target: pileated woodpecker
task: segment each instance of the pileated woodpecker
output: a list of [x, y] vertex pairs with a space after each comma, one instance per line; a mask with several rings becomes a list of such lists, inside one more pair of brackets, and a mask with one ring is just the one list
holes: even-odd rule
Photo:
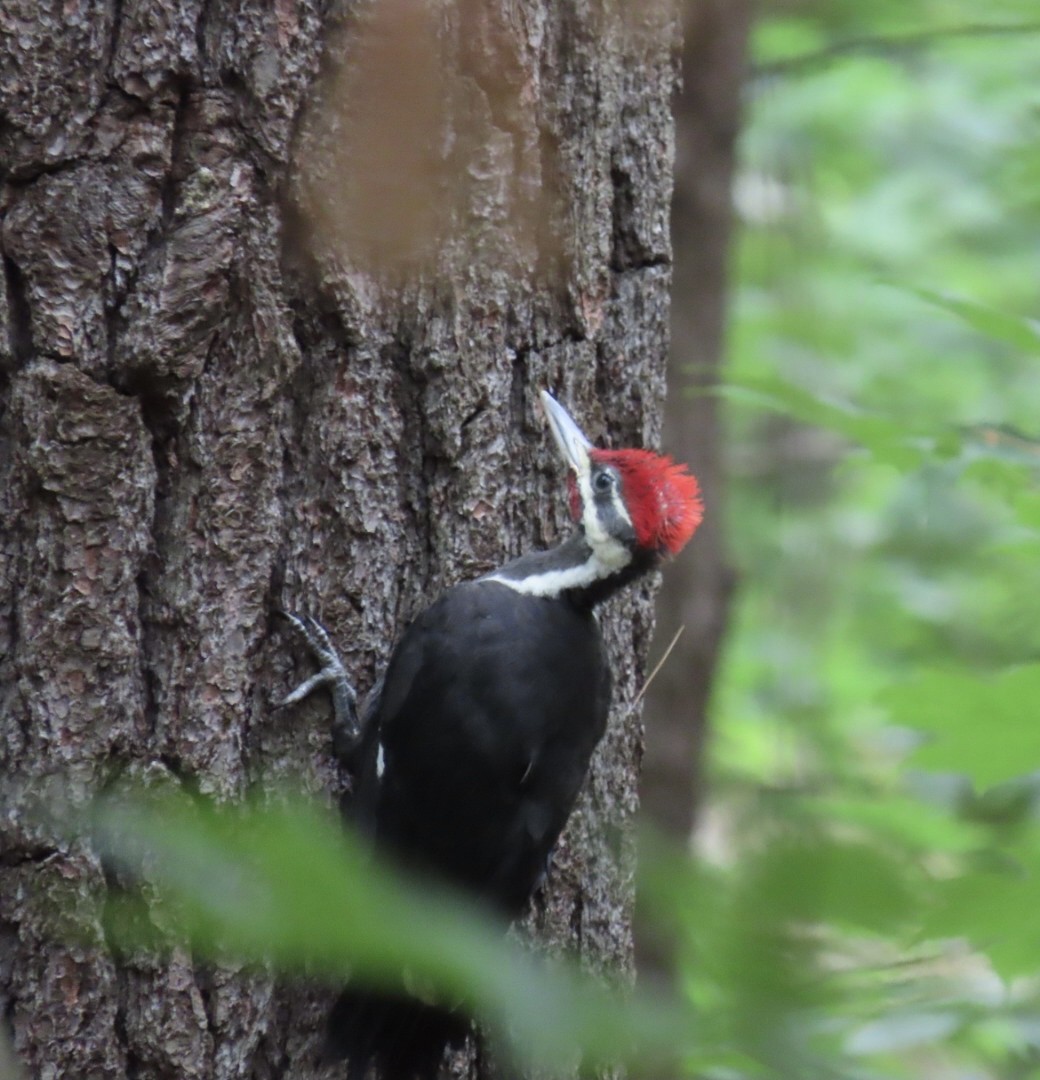
[[[593, 607], [685, 546], [702, 519], [702, 504], [696, 479], [669, 458], [644, 450], [596, 450], [560, 404], [544, 390], [541, 397], [550, 428], [569, 468], [570, 502], [577, 529], [552, 550], [525, 555], [478, 579], [452, 587], [413, 621], [400, 639], [358, 725], [354, 692], [327, 634], [314, 619], [288, 616], [309, 644], [322, 669], [285, 698], [284, 704], [297, 703], [321, 685], [331, 688], [335, 713], [334, 744], [343, 762], [356, 772], [350, 814], [376, 845], [412, 871], [432, 875], [474, 895], [511, 920], [522, 912], [539, 882], [585, 778], [592, 753], [605, 730], [612, 678]], [[330, 1049], [349, 1059], [349, 1076], [360, 1080], [374, 1061], [382, 1078], [434, 1077], [446, 1046], [463, 1038], [469, 1024], [455, 1013], [408, 998], [347, 987], [329, 1020]]]

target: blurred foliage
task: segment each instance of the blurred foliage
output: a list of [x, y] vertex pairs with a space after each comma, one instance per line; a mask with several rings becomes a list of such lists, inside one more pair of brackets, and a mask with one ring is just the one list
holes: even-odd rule
[[701, 1046], [692, 1073], [720, 1077], [1024, 1078], [1040, 1075], [1040, 333], [1037, 286], [1040, 245], [1040, 11], [1033, 2], [882, 0], [868, 5], [808, 0], [765, 5], [755, 28], [737, 204], [742, 226], [734, 263], [734, 307], [725, 387], [731, 483], [726, 526], [742, 586], [713, 707], [707, 788], [682, 933], [686, 988], [716, 1046]]
[[689, 1041], [687, 1019], [678, 1003], [644, 993], [635, 999], [590, 981], [565, 962], [540, 959], [506, 936], [505, 928], [467, 898], [427, 880], [413, 880], [377, 858], [334, 814], [290, 797], [269, 795], [225, 806], [180, 790], [126, 782], [120, 791], [98, 801], [75, 829], [104, 857], [112, 886], [105, 910], [106, 940], [127, 957], [165, 952], [187, 940], [200, 957], [320, 978], [336, 989], [349, 978], [365, 984], [399, 991], [402, 975], [409, 987], [420, 987], [423, 998], [455, 1006], [478, 1018], [527, 1067], [541, 1069], [564, 1063], [675, 1060]]

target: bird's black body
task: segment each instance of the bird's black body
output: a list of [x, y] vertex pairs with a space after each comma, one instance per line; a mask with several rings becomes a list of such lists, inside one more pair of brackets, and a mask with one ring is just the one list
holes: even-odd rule
[[[683, 544], [700, 519], [694, 478], [675, 479], [676, 466], [644, 451], [597, 452], [553, 398], [542, 395], [555, 438], [573, 470], [577, 531], [555, 549], [525, 556], [480, 579], [451, 588], [411, 622], [394, 649], [359, 733], [355, 731], [354, 695], [327, 635], [313, 620], [294, 619], [324, 667], [285, 700], [297, 701], [321, 684], [332, 688], [338, 730], [357, 738], [339, 739], [357, 773], [349, 812], [360, 830], [411, 873], [430, 876], [463, 890], [509, 920], [522, 913], [538, 883], [583, 784], [592, 754], [606, 727], [611, 691], [610, 670], [593, 608]], [[330, 1047], [349, 1059], [351, 1080], [360, 1080], [374, 1062], [381, 1080], [434, 1078], [445, 1047], [466, 1035], [468, 1021], [446, 1008], [425, 1004], [407, 993], [403, 986], [397, 995], [348, 986], [329, 1019]], [[626, 484], [635, 497], [626, 503]]]
[[[452, 587], [412, 622], [394, 649], [376, 698], [369, 703], [360, 751], [360, 773], [349, 811], [359, 828], [409, 872], [456, 886], [510, 920], [522, 913], [540, 879], [585, 778], [592, 753], [606, 728], [612, 677], [589, 593], [530, 596], [496, 580], [483, 579]], [[465, 1038], [469, 1022], [450, 1010], [424, 1004], [404, 994], [375, 994], [348, 986], [330, 1017], [329, 1040], [334, 1052], [351, 1060], [351, 1078], [363, 1076], [369, 1059], [375, 1059], [385, 1080], [433, 1076], [445, 1046]], [[516, 562], [509, 569], [516, 574], [535, 573], [559, 561], [558, 549]]]
[[[605, 728], [610, 698], [610, 673], [597, 622], [589, 605], [568, 599], [527, 596], [499, 582], [482, 580], [452, 587], [413, 621], [394, 650], [376, 701], [370, 703], [361, 752], [361, 771], [350, 814], [377, 846], [414, 874], [427, 875], [460, 888], [511, 920], [522, 912], [540, 879], [584, 780], [592, 754]], [[372, 1057], [385, 1079], [434, 1076], [445, 1046], [466, 1037], [469, 1021], [455, 1013], [400, 995], [376, 995], [350, 987], [343, 993], [330, 1019], [329, 1040], [334, 1050], [351, 1061], [351, 1076], [364, 1076], [365, 1062]]]
[[610, 674], [596, 621], [590, 609], [568, 599], [524, 595], [499, 582], [482, 580], [453, 587], [415, 620], [393, 652], [375, 713], [357, 799], [358, 814], [381, 848], [393, 853], [412, 870], [435, 874], [512, 917], [523, 911], [583, 783], [592, 753], [605, 728], [610, 696]]

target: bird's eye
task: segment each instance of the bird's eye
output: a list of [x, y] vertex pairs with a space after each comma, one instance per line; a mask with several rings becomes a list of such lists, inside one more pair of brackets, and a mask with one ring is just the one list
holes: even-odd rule
[[614, 482], [614, 476], [608, 471], [603, 471], [596, 474], [593, 479], [593, 487], [596, 493], [607, 493], [612, 489]]

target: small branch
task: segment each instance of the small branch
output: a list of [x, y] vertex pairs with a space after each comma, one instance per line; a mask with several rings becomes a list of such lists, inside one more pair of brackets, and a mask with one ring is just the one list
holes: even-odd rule
[[1040, 21], [1014, 24], [992, 24], [980, 23], [943, 27], [890, 36], [865, 36], [838, 41], [812, 52], [769, 63], [753, 66], [751, 73], [751, 81], [791, 74], [802, 74], [810, 69], [824, 65], [833, 60], [849, 54], [862, 52], [886, 54], [916, 50], [943, 41], [966, 37], [989, 37], [1040, 33]]
[[657, 675], [669, 657], [685, 629], [685, 625], [680, 625], [661, 658], [649, 675], [633, 702], [633, 707], [637, 706], [640, 702], [654, 679]]

